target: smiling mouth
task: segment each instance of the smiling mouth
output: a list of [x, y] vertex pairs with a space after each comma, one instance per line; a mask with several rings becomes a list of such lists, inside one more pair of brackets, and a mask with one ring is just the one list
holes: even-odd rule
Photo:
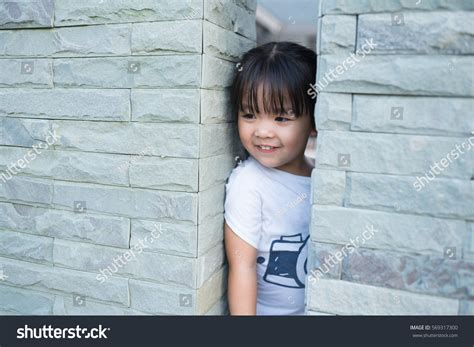
[[261, 152], [265, 153], [269, 153], [273, 152], [280, 147], [264, 146], [256, 146], [257, 150], [259, 150]]

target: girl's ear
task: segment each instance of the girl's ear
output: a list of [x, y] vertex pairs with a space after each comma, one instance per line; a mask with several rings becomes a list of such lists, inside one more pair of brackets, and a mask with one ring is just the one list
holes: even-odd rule
[[317, 137], [317, 133], [319, 133], [313, 128], [311, 131], [310, 136], [312, 136]]

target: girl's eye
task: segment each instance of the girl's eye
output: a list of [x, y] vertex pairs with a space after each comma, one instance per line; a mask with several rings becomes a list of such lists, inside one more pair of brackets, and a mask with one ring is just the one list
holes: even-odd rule
[[242, 116], [242, 117], [248, 119], [252, 119], [254, 116], [251, 114], [245, 114], [243, 115]]
[[290, 121], [290, 119], [285, 117], [276, 117], [275, 120], [277, 120], [279, 122], [285, 122]]

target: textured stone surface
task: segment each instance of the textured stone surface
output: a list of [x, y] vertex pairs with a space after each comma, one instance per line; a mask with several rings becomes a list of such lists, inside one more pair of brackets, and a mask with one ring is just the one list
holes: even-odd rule
[[201, 89], [201, 117], [200, 121], [202, 124], [211, 123], [231, 122], [234, 118], [231, 111], [230, 102], [230, 93], [228, 89], [224, 90], [211, 90]]
[[[160, 55], [165, 54], [190, 53], [202, 53], [202, 36], [203, 29], [201, 20], [185, 20], [183, 21], [171, 21], [148, 23], [134, 23], [132, 33], [132, 53], [137, 55], [152, 54]], [[175, 39], [179, 36], [179, 40]]]
[[196, 87], [200, 85], [201, 67], [201, 57], [197, 55], [183, 55], [177, 56], [135, 57], [92, 58], [74, 59], [54, 59], [54, 84], [59, 87], [136, 88], [189, 87]]
[[[142, 245], [143, 249], [149, 252], [155, 252], [194, 257], [197, 255], [197, 226], [174, 223], [158, 223], [153, 221], [133, 219], [131, 223], [131, 230], [130, 247], [139, 247], [135, 245]], [[154, 239], [153, 243], [144, 241]], [[152, 235], [160, 235], [155, 239]]]
[[53, 243], [53, 238], [31, 235], [9, 231], [4, 230], [0, 230], [0, 254], [8, 257], [41, 263], [52, 263]]
[[356, 249], [355, 252], [349, 254], [343, 261], [342, 280], [398, 289], [402, 290], [463, 299], [474, 299], [474, 278], [472, 274], [474, 270], [474, 263], [442, 257], [435, 257], [424, 255], [403, 255], [393, 252]]
[[351, 13], [349, 14], [386, 12], [395, 12], [405, 10], [421, 11], [442, 10], [474, 10], [474, 5], [472, 2], [463, 0], [424, 0], [420, 1], [416, 0], [362, 0], [358, 1], [346, 0], [324, 0], [322, 3], [323, 14], [328, 14]]
[[0, 186], [0, 199], [4, 200], [8, 200], [12, 202], [31, 202], [48, 205], [52, 203], [53, 186], [52, 181], [31, 178], [19, 176], [14, 176], [1, 185]]
[[[7, 56], [80, 56], [107, 55], [130, 55], [130, 45], [131, 25], [126, 25], [115, 25], [83, 27], [48, 29], [20, 30], [10, 30], [0, 31], [0, 54]], [[94, 39], [90, 40], [93, 35]]]
[[396, 211], [401, 213], [424, 214], [433, 216], [474, 220], [474, 204], [468, 203], [474, 201], [474, 181], [467, 181], [437, 178], [418, 193], [413, 187], [416, 177], [369, 174], [349, 173], [351, 191], [347, 199], [346, 206], [366, 208], [375, 210]]
[[231, 86], [234, 77], [237, 70], [236, 64], [226, 60], [220, 59], [208, 54], [204, 54], [202, 57], [203, 61], [202, 83], [202, 87], [206, 89], [223, 89]]
[[[448, 136], [469, 136], [474, 129], [474, 118], [472, 114], [474, 107], [474, 99], [464, 98], [452, 98], [408, 96], [386, 96], [354, 95], [354, 118], [351, 126], [351, 130], [370, 132], [421, 134]], [[399, 119], [393, 119], [392, 114], [398, 111]]]
[[225, 184], [226, 179], [230, 174], [235, 164], [234, 156], [230, 154], [224, 154], [220, 155], [204, 158], [199, 161], [199, 186], [201, 190], [205, 190], [213, 186], [221, 184]]
[[87, 206], [87, 210], [101, 213], [112, 214], [116, 214], [130, 217], [159, 219], [164, 222], [169, 221], [180, 220], [188, 222], [196, 223], [197, 219], [197, 196], [191, 193], [156, 191], [131, 189], [96, 185], [76, 184], [55, 182], [53, 204], [57, 207], [64, 207], [71, 210], [73, 209], [74, 201], [85, 201]]
[[149, 314], [128, 308], [124, 306], [113, 304], [109, 304], [93, 301], [87, 298], [84, 306], [75, 305], [72, 297], [67, 297], [56, 295], [54, 302], [53, 315], [115, 315], [119, 316], [140, 315], [149, 315]]
[[2, 285], [0, 285], [0, 306], [4, 310], [17, 314], [24, 315], [49, 315], [53, 314], [54, 296], [50, 294], [13, 287]]
[[[222, 267], [219, 271], [215, 272], [207, 281], [197, 292], [197, 303], [196, 312], [198, 315], [209, 314], [222, 314], [223, 309], [215, 306], [219, 304], [226, 289], [228, 272], [226, 267]], [[208, 312], [214, 309], [215, 311], [219, 309], [222, 312]]]
[[67, 295], [74, 293], [102, 301], [128, 305], [129, 301], [128, 280], [126, 279], [114, 277], [109, 279], [101, 285], [95, 278], [95, 274], [91, 273], [41, 265], [16, 260], [12, 260], [5, 258], [0, 258], [0, 262], [3, 266], [4, 272], [8, 277], [5, 281], [6, 284], [30, 289], [34, 289]]
[[[461, 250], [466, 225], [464, 221], [404, 214], [400, 214], [348, 208], [312, 205], [312, 218], [311, 239], [317, 242], [332, 243], [342, 245], [351, 244], [356, 246], [405, 252], [432, 254], [439, 256], [443, 256], [445, 247], [454, 247]], [[372, 226], [376, 230], [371, 237], [369, 233], [364, 233], [368, 226]]]
[[[471, 176], [471, 169], [474, 165], [474, 157], [467, 151], [460, 152], [455, 149], [457, 144], [462, 151], [461, 144], [467, 140], [465, 138], [420, 136], [394, 135], [330, 131], [319, 132], [317, 154], [317, 168], [336, 169], [349, 171], [404, 175], [422, 175], [431, 170], [439, 173], [438, 177], [449, 177], [469, 180]], [[340, 165], [340, 155], [350, 156], [350, 162], [346, 165]], [[446, 162], [442, 166], [440, 162], [443, 158]], [[434, 168], [437, 162], [439, 169]], [[457, 155], [452, 154], [453, 150]], [[430, 169], [432, 165], [434, 169]]]
[[356, 16], [345, 16], [341, 15], [335, 16], [330, 15], [322, 17], [322, 26], [321, 30], [325, 34], [320, 36], [320, 54], [333, 54], [353, 52], [355, 48], [356, 36]]
[[166, 158], [152, 157], [144, 157], [132, 157], [130, 167], [130, 183], [132, 187], [139, 187], [164, 190], [173, 191], [177, 191], [198, 192], [198, 161], [194, 159]]
[[54, 0], [43, 0], [39, 1], [2, 1], [0, 4], [0, 29], [9, 28], [44, 27], [51, 27], [53, 24], [53, 18]]
[[199, 90], [195, 89], [162, 89], [158, 90], [138, 89], [132, 89], [131, 94], [132, 121], [151, 122], [193, 123], [199, 123], [200, 101], [200, 97]]
[[179, 288], [167, 285], [155, 284], [148, 282], [135, 280], [131, 279], [129, 284], [130, 288], [131, 308], [146, 312], [158, 314], [189, 315], [193, 313], [196, 303], [196, 296], [195, 291], [185, 288]]
[[352, 97], [350, 94], [334, 93], [323, 93], [318, 94], [315, 113], [316, 125], [317, 130], [349, 130], [351, 126], [352, 112]]
[[[106, 279], [102, 281], [97, 280], [98, 286], [107, 284], [111, 279], [113, 275], [124, 276], [130, 278], [145, 279], [165, 284], [180, 285], [193, 288], [195, 284], [195, 268], [194, 259], [163, 254], [141, 251], [140, 247], [133, 248], [129, 250], [118, 249], [109, 247], [107, 248], [89, 244], [58, 240], [54, 240], [54, 264], [56, 265], [103, 275]], [[142, 242], [145, 243], [151, 242], [160, 240], [150, 237]]]
[[339, 245], [315, 242], [311, 242], [311, 245], [308, 249], [308, 254], [307, 271], [308, 277], [307, 281], [311, 282], [319, 280], [321, 278], [335, 278], [339, 279], [343, 262], [338, 261], [334, 261], [336, 252], [340, 251], [342, 247]]
[[52, 59], [47, 59], [0, 59], [0, 87], [13, 87], [36, 88], [53, 88], [53, 74]]
[[135, 22], [156, 21], [183, 19], [195, 19], [202, 18], [202, 2], [198, 0], [170, 1], [165, 2], [152, 0], [142, 0], [138, 1], [130, 0], [121, 0], [107, 1], [102, 3], [98, 7], [96, 0], [86, 0], [79, 2], [72, 0], [55, 0], [55, 17], [54, 22], [55, 26], [113, 23]]
[[21, 232], [41, 235], [63, 239], [66, 239], [125, 248], [127, 248], [129, 243], [130, 233], [129, 220], [124, 218], [95, 215], [84, 213], [79, 213], [41, 208], [18, 204], [0, 203], [0, 228]]
[[[369, 94], [418, 95], [461, 96], [474, 96], [474, 80], [469, 77], [474, 66], [474, 58], [467, 56], [459, 56], [453, 57], [440, 55], [434, 56], [406, 56], [402, 55], [384, 56], [368, 56], [356, 58], [360, 62], [349, 62], [350, 55], [321, 55], [319, 61], [317, 81], [323, 85], [329, 84], [323, 89], [328, 92], [359, 93]], [[327, 73], [326, 81], [322, 80]], [[338, 67], [341, 72], [336, 74]]]
[[224, 224], [224, 218], [223, 214], [219, 214], [213, 217], [208, 218], [202, 223], [198, 225], [198, 257], [204, 254], [216, 245], [223, 241], [224, 231], [223, 232]]
[[380, 315], [384, 314], [399, 315], [456, 315], [458, 311], [458, 301], [453, 299], [443, 298], [391, 289], [364, 285], [338, 280], [326, 279], [322, 279], [315, 282], [311, 285], [310, 289], [308, 306], [313, 310], [343, 315]]
[[313, 169], [312, 174], [312, 187], [316, 188], [313, 189], [312, 202], [313, 204], [342, 206], [343, 204], [346, 185], [346, 176], [345, 172], [331, 170]]
[[[0, 174], [4, 173], [14, 165], [22, 173], [36, 177], [81, 182], [98, 183], [110, 185], [115, 185], [128, 186], [127, 164], [129, 161], [129, 156], [67, 151], [51, 150], [39, 150], [39, 155], [32, 149], [28, 149], [12, 147], [0, 147]], [[21, 168], [18, 163], [21, 160], [25, 161], [24, 168]]]
[[242, 35], [252, 40], [256, 41], [256, 28], [255, 15], [251, 12], [244, 8], [236, 5], [233, 1], [221, 0], [209, 0], [204, 2], [204, 19], [216, 24], [226, 29]]
[[203, 34], [203, 47], [204, 53], [225, 59], [234, 61], [238, 61], [243, 52], [246, 52], [255, 46], [255, 42], [239, 35], [237, 35], [210, 22], [204, 21]]
[[403, 25], [393, 25], [391, 13], [359, 15], [358, 20], [358, 49], [361, 49], [361, 44], [367, 39], [373, 39], [377, 44], [374, 54], [447, 54], [474, 54], [474, 28], [471, 24], [474, 20], [474, 12], [434, 12], [424, 13], [420, 12], [414, 13], [403, 13]]
[[130, 119], [130, 110], [129, 91], [123, 90], [92, 90], [70, 89], [32, 90], [22, 89], [0, 89], [0, 116], [54, 119], [97, 120], [125, 121]]

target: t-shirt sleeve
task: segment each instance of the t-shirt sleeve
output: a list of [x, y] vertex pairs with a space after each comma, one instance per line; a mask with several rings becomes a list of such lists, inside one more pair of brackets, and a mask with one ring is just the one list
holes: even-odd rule
[[242, 173], [236, 177], [230, 177], [229, 181], [226, 185], [226, 192], [224, 214], [226, 222], [233, 231], [242, 239], [255, 248], [258, 248], [261, 233], [262, 217], [262, 203], [260, 195], [252, 181], [247, 179], [248, 175]]

